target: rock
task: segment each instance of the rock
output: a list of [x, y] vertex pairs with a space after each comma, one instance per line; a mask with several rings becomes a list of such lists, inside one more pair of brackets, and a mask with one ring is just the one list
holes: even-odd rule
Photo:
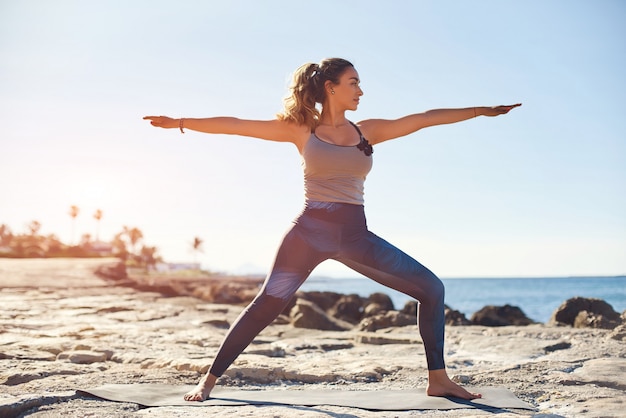
[[89, 364], [99, 362], [104, 362], [107, 358], [107, 354], [102, 352], [89, 351], [85, 350], [78, 350], [74, 351], [68, 351], [60, 353], [57, 357], [57, 360], [68, 360], [73, 363], [80, 364]]
[[508, 305], [498, 306], [489, 305], [474, 313], [471, 318], [471, 323], [475, 325], [492, 326], [527, 325], [535, 323], [529, 319], [519, 307]]
[[581, 312], [586, 311], [586, 316], [581, 316], [578, 321], [578, 327], [582, 327], [589, 326], [597, 328], [599, 327], [594, 325], [603, 325], [602, 328], [606, 326], [613, 328], [621, 323], [620, 314], [615, 311], [610, 304], [601, 299], [591, 298], [576, 297], [567, 300], [558, 308], [553, 313], [548, 324], [557, 325], [565, 325], [576, 326], [576, 320]]
[[121, 261], [117, 263], [103, 265], [96, 268], [95, 274], [101, 277], [106, 279], [117, 280], [123, 280], [128, 278], [125, 263]]
[[297, 299], [302, 299], [307, 300], [312, 302], [319, 307], [325, 312], [328, 312], [338, 301], [343, 295], [335, 292], [329, 292], [313, 291], [311, 292], [299, 292], [295, 295], [299, 298]]
[[354, 294], [341, 296], [329, 311], [329, 314], [334, 317], [353, 324], [357, 324], [361, 319], [363, 315], [363, 302], [360, 296]]
[[451, 378], [451, 380], [457, 383], [462, 384], [467, 384], [471, 382], [471, 377], [466, 375], [462, 375], [458, 374], [460, 375], [453, 375]]
[[623, 379], [626, 374], [626, 359], [620, 358], [600, 358], [588, 360], [584, 362], [583, 367], [575, 369], [573, 373], [578, 379], [578, 381], [586, 382], [595, 384], [599, 386], [608, 387], [622, 391], [626, 390], [626, 384]]
[[446, 306], [445, 309], [445, 325], [457, 326], [466, 325], [471, 325], [471, 321], [467, 319], [464, 314], [456, 310], [454, 310]]
[[368, 299], [368, 304], [377, 304], [381, 306], [383, 310], [388, 311], [396, 310], [395, 309], [393, 302], [390, 297], [390, 296], [384, 293], [377, 292], [370, 295]]
[[619, 341], [626, 341], [626, 324], [621, 324], [613, 329], [613, 330], [609, 335], [608, 333], [608, 338], [610, 338]]
[[388, 312], [371, 317], [364, 318], [359, 324], [357, 328], [362, 331], [374, 331], [385, 328], [394, 327], [399, 327], [411, 325], [416, 325], [417, 322], [415, 317], [404, 314], [398, 311], [386, 311]]
[[1, 383], [2, 385], [11, 386], [19, 385], [25, 383], [42, 378], [46, 375], [42, 373], [30, 373], [26, 372], [24, 373], [19, 373], [13, 374], [9, 376]]
[[287, 325], [291, 323], [291, 320], [288, 315], [282, 314], [281, 314], [271, 323], [274, 325]]
[[365, 308], [363, 313], [363, 317], [369, 317], [374, 316], [380, 314], [382, 314], [387, 311], [383, 306], [377, 303], [369, 303]]
[[585, 311], [580, 311], [575, 319], [573, 326], [576, 328], [589, 328], [610, 329], [614, 329], [618, 324], [618, 322], [609, 320], [604, 316], [595, 314], [591, 312]]
[[401, 311], [402, 313], [415, 317], [417, 316], [418, 308], [418, 302], [416, 301], [407, 301]]
[[203, 325], [209, 325], [218, 328], [225, 329], [229, 329], [230, 327], [230, 322], [224, 319], [211, 319], [200, 323]]
[[193, 296], [208, 302], [223, 304], [234, 304], [241, 305], [250, 303], [258, 293], [258, 287], [256, 283], [250, 283], [230, 282], [228, 281], [220, 282], [215, 281], [205, 286], [195, 288], [192, 292]]
[[270, 345], [269, 347], [261, 348], [248, 348], [246, 351], [247, 354], [252, 354], [261, 355], [273, 358], [280, 358], [285, 357], [286, 354], [284, 349], [278, 345]]
[[311, 301], [302, 299], [298, 299], [290, 314], [291, 322], [294, 327], [312, 329], [338, 331], [344, 331], [352, 328], [353, 325], [332, 317], [324, 312], [321, 308]]
[[571, 348], [571, 343], [567, 342], [562, 342], [544, 347], [544, 351], [547, 353], [565, 349]]

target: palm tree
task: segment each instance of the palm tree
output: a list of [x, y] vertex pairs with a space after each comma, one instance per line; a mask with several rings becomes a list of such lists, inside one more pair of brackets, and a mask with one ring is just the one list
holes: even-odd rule
[[141, 264], [142, 263], [147, 271], [155, 267], [157, 263], [161, 261], [161, 257], [157, 253], [158, 249], [155, 247], [150, 247], [143, 245], [140, 251]]
[[13, 237], [13, 235], [9, 227], [5, 224], [1, 224], [0, 227], [0, 245], [9, 245]]
[[41, 223], [35, 220], [34, 220], [30, 222], [27, 227], [28, 227], [30, 234], [33, 237], [37, 235], [41, 228]]
[[75, 221], [75, 220], [79, 213], [79, 209], [77, 206], [73, 205], [70, 207], [70, 211], [69, 213], [72, 219], [72, 227], [71, 240], [71, 244], [74, 244]]
[[100, 222], [102, 218], [103, 214], [102, 210], [98, 209], [97, 209], [93, 216], [97, 221], [96, 241], [97, 242], [101, 241], [100, 240], [99, 238], [100, 226]]
[[126, 236], [131, 246], [132, 250], [132, 254], [137, 255], [136, 247], [139, 242], [143, 237], [143, 233], [139, 229], [135, 227], [131, 228], [124, 226], [123, 228], [123, 232]]
[[39, 232], [41, 228], [41, 223], [33, 219], [27, 226], [29, 233], [28, 235], [23, 235], [21, 239], [22, 241], [22, 247], [23, 253], [28, 257], [44, 257], [47, 252], [47, 248], [44, 237], [39, 236]]
[[192, 245], [192, 249], [194, 252], [194, 256], [196, 264], [197, 262], [197, 253], [203, 253], [204, 251], [202, 248], [203, 240], [199, 237], [194, 237], [194, 239], [191, 245]]
[[121, 232], [116, 234], [113, 239], [111, 243], [114, 249], [114, 253], [121, 259], [126, 260], [128, 256], [128, 250], [125, 242], [123, 236], [125, 232]]

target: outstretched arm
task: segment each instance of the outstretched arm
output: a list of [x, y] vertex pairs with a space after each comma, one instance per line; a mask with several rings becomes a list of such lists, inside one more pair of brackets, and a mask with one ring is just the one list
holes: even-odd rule
[[298, 147], [303, 138], [307, 137], [309, 133], [305, 126], [300, 126], [284, 121], [276, 120], [248, 120], [231, 117], [187, 118], [177, 119], [164, 116], [145, 116], [143, 120], [149, 120], [153, 126], [164, 128], [173, 128], [180, 129], [182, 133], [186, 129], [205, 133], [216, 134], [225, 134], [245, 136], [274, 141], [295, 143]]
[[454, 123], [470, 119], [479, 116], [496, 116], [508, 113], [512, 109], [522, 105], [520, 104], [490, 107], [476, 107], [452, 109], [440, 109], [430, 110], [422, 113], [409, 115], [395, 120], [372, 119], [363, 121], [358, 124], [366, 137], [370, 143], [375, 144], [400, 137], [405, 136], [425, 127]]

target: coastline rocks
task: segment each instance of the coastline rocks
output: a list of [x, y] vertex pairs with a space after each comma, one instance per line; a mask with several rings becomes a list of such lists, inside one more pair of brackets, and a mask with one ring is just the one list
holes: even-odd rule
[[334, 317], [350, 323], [355, 324], [359, 322], [364, 314], [363, 303], [361, 297], [355, 294], [341, 296], [329, 311], [329, 314]]
[[465, 315], [459, 311], [451, 308], [446, 305], [445, 308], [445, 324], [448, 326], [455, 326], [470, 325], [473, 323], [467, 319]]
[[291, 309], [290, 316], [292, 325], [297, 328], [304, 328], [331, 331], [344, 331], [352, 328], [352, 324], [336, 319], [329, 315], [320, 307], [311, 301], [303, 299], [297, 299], [295, 306]]
[[614, 310], [611, 305], [601, 299], [591, 298], [576, 297], [566, 300], [553, 314], [549, 321], [550, 325], [568, 325], [577, 328], [588, 328], [612, 329], [623, 323], [619, 313]]
[[209, 284], [197, 288], [192, 291], [191, 295], [208, 302], [223, 304], [232, 304], [239, 305], [246, 304], [252, 301], [258, 292], [259, 288], [257, 283], [231, 282], [227, 280], [219, 282], [215, 281]]
[[[473, 323], [466, 318], [465, 314], [464, 314], [457, 310], [455, 310], [446, 305], [445, 305], [444, 309], [445, 319], [445, 324], [448, 326], [453, 326], [470, 325]], [[402, 309], [401, 312], [407, 315], [411, 316], [416, 317], [418, 312], [418, 306], [419, 304], [415, 301], [408, 301]]]
[[344, 295], [332, 292], [297, 292], [295, 300], [292, 300], [284, 312], [288, 314], [294, 327], [324, 330], [346, 331], [352, 329], [367, 331], [374, 331], [378, 329], [403, 326], [416, 324], [416, 316], [393, 310], [394, 306], [390, 297], [383, 293], [375, 293], [366, 298], [354, 294]]
[[471, 318], [471, 323], [475, 325], [491, 326], [491, 327], [515, 325], [529, 325], [535, 323], [530, 319], [529, 319], [519, 307], [508, 305], [498, 306], [489, 305], [474, 313]]
[[416, 316], [407, 315], [398, 311], [387, 311], [387, 312], [363, 319], [358, 326], [358, 330], [363, 331], [374, 331], [385, 328], [396, 327], [400, 327], [412, 325], [416, 325], [417, 321]]
[[370, 295], [367, 302], [368, 305], [374, 304], [379, 306], [381, 310], [388, 311], [396, 310], [395, 309], [393, 302], [390, 297], [390, 296], [384, 293], [377, 292]]
[[323, 311], [327, 312], [345, 295], [333, 292], [311, 291], [309, 292], [297, 292], [296, 295], [297, 298], [307, 300], [312, 302], [323, 310]]
[[[145, 408], [134, 403], [110, 402], [88, 396], [80, 390], [113, 383], [144, 384], [193, 385], [205, 374], [226, 332], [224, 328], [235, 321], [241, 311], [241, 306], [211, 304], [189, 296], [165, 297], [154, 292], [138, 292], [126, 285], [103, 280], [91, 274], [98, 262], [55, 260], [0, 260], [0, 388], [0, 417], [45, 417], [85, 416], [169, 418], [204, 415], [285, 417], [354, 416], [373, 418], [396, 416], [494, 417], [494, 411], [470, 403], [448, 411], [374, 411], [336, 406], [300, 407], [285, 405], [212, 406], [209, 411], [195, 405]], [[623, 417], [626, 364], [626, 322], [612, 330], [542, 325], [489, 328], [478, 326], [447, 327], [446, 332], [446, 360], [454, 380], [476, 387], [503, 387], [532, 406], [533, 410], [496, 409], [497, 414], [509, 417]], [[347, 391], [414, 390], [426, 384], [427, 365], [416, 325], [373, 331], [320, 331], [273, 324], [265, 329], [223, 375], [218, 384], [225, 389], [286, 391], [328, 389]], [[163, 277], [187, 291], [194, 288], [187, 277]], [[194, 278], [201, 285], [230, 278]], [[71, 355], [75, 361], [82, 357], [87, 363], [71, 362]], [[406, 313], [415, 322], [416, 311]], [[367, 297], [362, 297], [366, 307], [371, 303]]]
[[408, 315], [417, 316], [418, 308], [418, 302], [413, 300], [411, 300], [406, 302], [404, 307], [402, 308], [401, 312]]

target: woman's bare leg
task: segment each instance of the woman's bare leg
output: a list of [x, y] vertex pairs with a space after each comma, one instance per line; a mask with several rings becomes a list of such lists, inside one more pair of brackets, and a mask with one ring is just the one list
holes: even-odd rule
[[445, 369], [440, 369], [436, 370], [428, 370], [428, 385], [426, 391], [427, 395], [432, 396], [439, 396], [441, 397], [450, 396], [469, 400], [483, 397], [478, 393], [472, 393], [452, 381], [448, 376]]
[[200, 381], [195, 388], [190, 391], [183, 396], [186, 401], [203, 401], [209, 398], [211, 392], [216, 383], [217, 377], [207, 372]]

